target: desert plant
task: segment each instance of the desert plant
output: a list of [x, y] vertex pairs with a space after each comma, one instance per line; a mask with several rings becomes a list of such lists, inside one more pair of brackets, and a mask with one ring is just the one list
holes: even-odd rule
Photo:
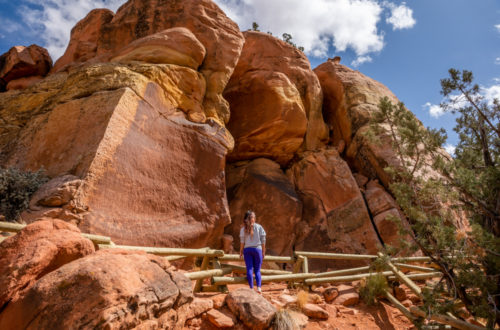
[[13, 221], [17, 219], [21, 213], [28, 207], [31, 196], [38, 188], [48, 180], [41, 169], [38, 172], [24, 171], [12, 167], [10, 168], [0, 168], [0, 214], [4, 215], [7, 221]]
[[302, 290], [297, 293], [297, 304], [299, 308], [303, 308], [304, 305], [308, 303], [309, 299], [309, 293], [306, 291]]
[[[498, 137], [492, 138], [496, 133], [496, 111], [487, 112], [486, 105], [470, 105], [463, 109], [459, 124], [461, 141], [455, 159], [445, 155], [441, 147], [447, 138], [443, 130], [426, 129], [421, 123], [402, 103], [392, 104], [388, 98], [382, 98], [379, 105], [379, 112], [373, 114], [370, 129], [366, 137], [375, 142], [381, 138], [390, 137], [399, 165], [388, 166], [385, 170], [391, 179], [389, 189], [404, 213], [410, 226], [405, 233], [413, 238], [401, 243], [402, 248], [408, 243], [418, 248], [436, 264], [444, 275], [432, 289], [423, 289], [425, 311], [442, 314], [456, 311], [456, 306], [462, 304], [475, 317], [488, 319], [488, 324], [491, 328], [496, 322], [500, 324], [499, 272], [500, 266], [500, 239], [494, 235], [498, 216], [490, 206], [499, 198], [499, 180]], [[488, 135], [492, 141], [484, 139], [484, 152], [476, 149], [481, 143], [468, 137], [473, 128], [464, 130], [464, 125], [474, 124], [473, 117], [484, 123], [488, 117], [493, 124], [480, 126], [491, 130]], [[443, 94], [447, 96], [454, 87], [465, 94], [472, 78], [465, 72], [462, 77], [455, 71], [451, 71], [452, 78], [443, 82]], [[471, 224], [469, 232], [456, 231], [455, 223], [459, 214], [466, 216]], [[471, 112], [476, 108], [483, 111], [485, 115]], [[471, 104], [476, 99], [470, 94], [468, 99]], [[472, 87], [472, 93], [476, 93], [476, 88]], [[433, 170], [442, 175], [432, 174]]]
[[284, 308], [280, 308], [276, 313], [274, 318], [272, 322], [272, 329], [277, 330], [296, 330], [300, 329], [299, 324], [298, 326], [297, 322], [288, 309]]
[[376, 273], [363, 280], [359, 292], [360, 296], [364, 302], [368, 305], [373, 305], [377, 302], [379, 298], [385, 296], [385, 293], [388, 288], [388, 284], [386, 278], [382, 274]]

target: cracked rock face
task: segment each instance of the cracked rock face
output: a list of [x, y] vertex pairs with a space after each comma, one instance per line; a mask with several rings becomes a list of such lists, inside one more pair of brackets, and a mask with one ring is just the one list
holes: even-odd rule
[[[42, 166], [50, 177], [69, 174], [83, 180], [73, 193], [71, 208], [63, 211], [77, 214], [79, 227], [84, 231], [110, 236], [116, 243], [148, 245], [201, 247], [217, 242], [225, 227], [230, 221], [224, 182], [224, 157], [234, 144], [231, 135], [215, 121], [198, 124], [188, 120], [190, 114], [203, 111], [202, 104], [205, 91], [205, 81], [203, 75], [187, 67], [168, 64], [127, 64], [108, 63], [85, 66], [50, 76], [32, 88], [19, 92], [4, 93], [0, 99], [0, 116], [6, 124], [0, 126], [0, 165], [36, 170]], [[195, 193], [191, 187], [198, 187]]]
[[184, 305], [192, 301], [191, 281], [184, 276], [169, 269], [169, 263], [163, 258], [151, 255], [115, 250], [104, 250], [67, 264], [44, 276], [18, 300], [9, 304], [0, 315], [0, 329], [41, 329], [96, 328], [107, 329], [130, 328], [140, 325], [146, 328], [173, 328], [179, 319], [184, 321], [177, 311]]
[[[121, 53], [123, 48], [140, 38], [144, 38], [171, 28], [187, 28], [203, 46], [205, 50], [203, 64], [197, 58], [193, 63], [201, 63], [199, 70], [206, 81], [206, 93], [203, 100], [203, 107], [206, 116], [226, 123], [229, 118], [229, 106], [221, 95], [233, 71], [242, 49], [244, 39], [236, 23], [229, 19], [217, 5], [210, 0], [185, 0], [181, 1], [171, 0], [130, 0], [120, 7], [115, 14], [105, 9], [97, 9], [92, 11], [73, 28], [69, 45], [64, 55], [55, 63], [53, 72], [58, 72], [81, 63], [91, 63], [106, 62]], [[152, 51], [142, 52], [150, 58]], [[176, 50], [182, 52], [185, 48], [176, 46]], [[169, 52], [169, 57], [172, 58], [173, 52]]]

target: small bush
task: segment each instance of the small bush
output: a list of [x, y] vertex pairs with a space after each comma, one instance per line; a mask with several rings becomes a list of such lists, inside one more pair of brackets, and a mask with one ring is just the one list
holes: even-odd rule
[[32, 195], [41, 185], [48, 181], [47, 177], [43, 173], [43, 169], [36, 172], [24, 171], [14, 168], [0, 168], [0, 214], [4, 215], [7, 221], [13, 221], [17, 219], [21, 213], [29, 206], [29, 202]]
[[359, 291], [360, 296], [367, 305], [373, 305], [377, 302], [378, 298], [385, 296], [385, 293], [388, 288], [388, 284], [386, 279], [384, 275], [378, 274], [374, 274], [369, 277], [363, 281], [361, 287]]
[[294, 318], [290, 313], [288, 309], [279, 309], [276, 313], [274, 319], [272, 323], [272, 329], [275, 330], [298, 330], [299, 326]]

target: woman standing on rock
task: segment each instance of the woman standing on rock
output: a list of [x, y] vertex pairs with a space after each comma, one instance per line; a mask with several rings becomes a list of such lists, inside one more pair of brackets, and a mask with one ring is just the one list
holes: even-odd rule
[[244, 223], [240, 231], [240, 259], [244, 256], [247, 278], [249, 286], [253, 289], [253, 273], [254, 271], [257, 284], [257, 291], [261, 294], [261, 275], [260, 271], [265, 253], [266, 233], [262, 226], [256, 223], [256, 216], [254, 212], [249, 209], [245, 214], [244, 219]]

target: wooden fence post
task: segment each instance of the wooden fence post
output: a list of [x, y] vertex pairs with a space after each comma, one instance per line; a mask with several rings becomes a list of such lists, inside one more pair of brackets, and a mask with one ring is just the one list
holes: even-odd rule
[[[210, 263], [210, 257], [208, 256], [204, 256], [202, 262], [200, 269], [202, 271], [207, 269]], [[205, 279], [197, 279], [193, 291], [194, 292], [200, 292], [202, 287], [203, 281]]]
[[[220, 262], [216, 256], [212, 261], [214, 270], [215, 269], [222, 269], [221, 263]], [[216, 286], [218, 291], [223, 293], [227, 293], [229, 292], [228, 288], [226, 284], [222, 284], [224, 285], [218, 285]], [[215, 285], [213, 278], [212, 276], [211, 278], [211, 284], [214, 285]]]

